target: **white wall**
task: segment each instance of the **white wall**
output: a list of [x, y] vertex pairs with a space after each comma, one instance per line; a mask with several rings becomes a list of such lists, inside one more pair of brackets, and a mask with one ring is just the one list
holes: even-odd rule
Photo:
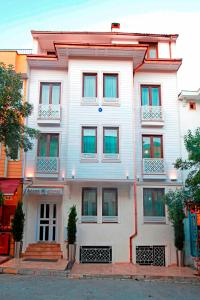
[[[70, 188], [69, 198], [65, 202], [65, 212], [66, 217], [64, 217], [65, 222], [65, 226], [67, 226], [67, 215], [70, 207], [75, 204], [77, 208], [78, 217], [77, 228], [77, 260], [79, 260], [79, 246], [112, 246], [113, 258], [113, 262], [129, 262], [129, 238], [132, 233], [134, 220], [133, 213], [133, 199], [132, 188], [128, 185], [113, 185], [107, 183], [103, 185], [99, 183], [89, 183], [87, 184], [72, 184]], [[98, 223], [81, 223], [82, 190], [82, 187], [97, 187], [98, 191], [98, 195], [97, 204]], [[113, 187], [118, 188], [118, 223], [102, 223], [102, 187]]]
[[[142, 175], [141, 173], [142, 159], [142, 134], [158, 134], [163, 135], [163, 153], [166, 164], [167, 177], [174, 171], [173, 164], [180, 155], [180, 137], [178, 117], [178, 105], [176, 85], [176, 73], [147, 73], [139, 72], [135, 74], [134, 87], [134, 96], [137, 114], [136, 117], [137, 128], [136, 126], [137, 137], [136, 140], [138, 141], [136, 145], [137, 153], [137, 174], [140, 179]], [[151, 127], [145, 128], [141, 127], [140, 115], [141, 107], [141, 84], [155, 84], [161, 86], [161, 104], [163, 109], [164, 115], [164, 126], [159, 128], [160, 127]], [[179, 181], [181, 178], [179, 175]]]
[[[71, 178], [73, 169], [75, 169], [75, 178], [112, 179], [126, 179], [127, 171], [129, 175], [129, 178], [133, 178], [133, 123], [132, 119], [133, 115], [133, 92], [132, 69], [132, 61], [80, 60], [69, 60], [69, 78], [70, 98], [68, 99], [69, 109], [68, 147], [68, 151], [67, 166], [68, 166], [67, 177]], [[103, 106], [103, 112], [98, 112], [98, 106], [85, 106], [81, 105], [82, 91], [82, 72], [98, 72], [98, 98], [102, 101], [103, 93], [103, 72], [111, 73], [115, 72], [119, 73], [119, 88], [120, 106]], [[88, 163], [80, 162], [81, 158], [81, 126], [98, 126], [98, 163]], [[103, 138], [102, 129], [103, 131], [103, 126], [119, 126], [120, 146], [120, 162], [114, 163], [102, 162]]]
[[[66, 162], [67, 148], [67, 132], [68, 120], [67, 111], [69, 95], [68, 82], [67, 71], [51, 70], [47, 70], [32, 69], [30, 72], [28, 101], [32, 104], [34, 108], [32, 113], [27, 122], [28, 126], [37, 129], [42, 133], [59, 133], [60, 141], [60, 174], [60, 178], [66, 171], [67, 166]], [[37, 120], [38, 112], [38, 108], [40, 92], [40, 82], [61, 82], [61, 122], [60, 126], [54, 126], [48, 125], [38, 126]], [[25, 176], [29, 176], [29, 174], [34, 174], [35, 168], [35, 161], [37, 154], [37, 141], [34, 141], [33, 149], [26, 154], [26, 167]]]

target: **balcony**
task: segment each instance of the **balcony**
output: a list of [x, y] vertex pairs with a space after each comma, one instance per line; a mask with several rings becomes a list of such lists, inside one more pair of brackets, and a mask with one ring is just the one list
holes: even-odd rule
[[61, 111], [60, 104], [56, 105], [49, 104], [45, 105], [43, 104], [39, 104], [38, 109], [38, 123], [45, 124], [60, 124], [61, 115]]
[[165, 166], [165, 162], [163, 158], [143, 158], [143, 163], [142, 168], [143, 178], [162, 179], [166, 178]]
[[57, 157], [37, 157], [36, 160], [36, 171], [37, 177], [58, 177], [59, 171], [59, 158]]
[[164, 125], [163, 114], [162, 107], [160, 106], [142, 106], [141, 109], [141, 118], [142, 126], [162, 126]]

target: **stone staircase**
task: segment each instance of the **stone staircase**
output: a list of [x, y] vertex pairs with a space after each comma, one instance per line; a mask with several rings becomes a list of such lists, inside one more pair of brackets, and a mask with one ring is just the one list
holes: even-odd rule
[[23, 258], [28, 259], [53, 259], [57, 260], [62, 258], [63, 256], [63, 254], [61, 250], [60, 244], [54, 243], [35, 243], [33, 244], [29, 244], [25, 251], [24, 255], [23, 253]]

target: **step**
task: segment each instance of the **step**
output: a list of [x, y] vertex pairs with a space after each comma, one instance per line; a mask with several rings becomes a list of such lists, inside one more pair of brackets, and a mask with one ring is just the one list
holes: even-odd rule
[[60, 244], [56, 243], [33, 243], [35, 244], [30, 244], [27, 246], [34, 247], [38, 247], [38, 246], [43, 248], [48, 247], [53, 247], [51, 248], [56, 247], [60, 247]]
[[58, 260], [62, 258], [61, 256], [56, 256], [50, 255], [46, 256], [48, 255], [41, 256], [40, 254], [40, 256], [36, 255], [24, 255], [23, 258], [25, 259], [29, 258], [28, 259], [36, 258], [37, 259], [41, 259], [39, 258], [44, 259], [58, 259]]
[[56, 256], [62, 256], [62, 252], [60, 251], [54, 252], [50, 251], [46, 252], [34, 251], [27, 251], [23, 254], [26, 256], [27, 254], [28, 256], [33, 255], [42, 256], [44, 255], [49, 256], [47, 255]]
[[26, 252], [29, 251], [45, 252], [49, 252], [50, 251], [54, 252], [61, 251], [60, 247], [56, 248], [49, 247], [45, 248], [41, 247], [37, 246], [39, 247], [28, 247], [26, 248]]

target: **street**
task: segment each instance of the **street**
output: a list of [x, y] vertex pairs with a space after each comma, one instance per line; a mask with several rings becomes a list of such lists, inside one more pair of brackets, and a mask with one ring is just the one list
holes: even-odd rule
[[76, 279], [71, 279], [52, 277], [38, 277], [11, 275], [0, 275], [0, 300], [48, 300], [54, 299], [65, 300], [80, 300], [86, 300], [104, 299], [108, 300], [113, 299], [117, 300], [121, 299], [125, 300], [130, 299], [144, 300], [148, 299], [163, 300], [167, 299], [174, 300], [200, 300], [200, 284], [163, 282], [157, 281], [140, 281], [112, 279], [84, 279], [80, 280]]

